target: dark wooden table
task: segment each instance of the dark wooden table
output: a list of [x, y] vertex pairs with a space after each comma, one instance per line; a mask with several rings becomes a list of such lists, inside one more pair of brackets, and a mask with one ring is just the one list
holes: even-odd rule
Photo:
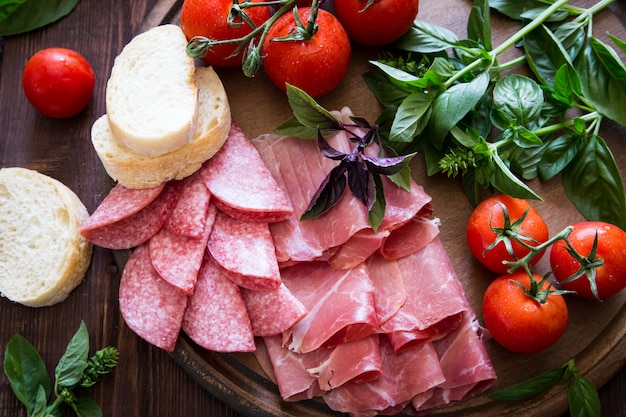
[[[91, 213], [113, 185], [102, 168], [89, 140], [90, 127], [94, 120], [105, 112], [104, 97], [105, 85], [115, 56], [132, 37], [146, 28], [164, 22], [176, 21], [176, 15], [182, 1], [133, 0], [83, 0], [69, 16], [47, 27], [27, 34], [5, 38], [1, 47], [0, 98], [0, 167], [20, 166], [38, 170], [62, 181], [76, 192]], [[73, 292], [68, 300], [56, 306], [36, 309], [21, 306], [0, 298], [0, 345], [3, 350], [12, 335], [19, 332], [33, 343], [52, 373], [70, 338], [84, 319], [91, 335], [92, 350], [109, 345], [117, 346], [121, 353], [121, 363], [114, 373], [90, 390], [90, 394], [101, 406], [105, 416], [187, 416], [202, 415], [216, 417], [244, 416], [213, 397], [179, 366], [168, 353], [150, 346], [130, 331], [121, 318], [117, 299], [119, 275], [112, 252], [96, 247], [86, 280]], [[52, 120], [39, 115], [28, 103], [21, 89], [21, 72], [28, 58], [39, 49], [52, 46], [64, 46], [81, 52], [92, 64], [97, 77], [94, 95], [88, 108], [78, 116], [67, 120]], [[622, 343], [604, 381], [609, 380], [600, 390], [604, 415], [610, 417], [626, 417], [626, 375], [624, 347]], [[233, 102], [233, 114], [250, 136], [262, 133], [272, 123], [283, 120], [287, 115], [267, 108], [268, 119], [265, 125], [254, 124], [250, 113], [260, 110], [246, 107], [244, 102]], [[0, 376], [0, 416], [26, 416], [24, 409], [12, 393], [6, 377], [3, 372]], [[462, 33], [468, 1], [455, 0], [464, 7], [439, 11], [440, 23]], [[610, 30], [624, 39], [625, 4], [620, 0], [604, 15], [610, 15], [601, 31]], [[241, 81], [241, 77], [222, 70], [227, 91]], [[273, 91], [262, 76], [246, 88]], [[437, 0], [425, 0], [422, 8], [429, 10], [436, 8]], [[626, 131], [623, 127], [614, 127], [623, 141]]]

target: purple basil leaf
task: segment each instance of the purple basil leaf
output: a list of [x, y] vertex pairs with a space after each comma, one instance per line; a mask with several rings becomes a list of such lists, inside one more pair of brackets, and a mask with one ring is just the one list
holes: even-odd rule
[[345, 172], [347, 167], [345, 163], [341, 163], [330, 171], [316, 192], [307, 208], [300, 218], [302, 220], [310, 220], [318, 217], [334, 206], [342, 196], [346, 186], [346, 181]]
[[319, 130], [318, 135], [317, 142], [318, 140], [318, 146], [322, 154], [327, 157], [334, 160], [340, 160], [344, 158], [346, 154], [335, 149], [327, 142]]
[[361, 117], [354, 116], [350, 116], [351, 121], [358, 127], [370, 130], [372, 127], [366, 119]]
[[375, 191], [374, 182], [371, 174], [362, 163], [355, 163], [348, 166], [348, 185], [353, 195], [360, 200], [361, 200], [369, 212], [375, 198]]
[[408, 155], [393, 157], [370, 157], [366, 155], [361, 155], [368, 169], [374, 174], [389, 175], [395, 174], [404, 168], [417, 153], [413, 153]]

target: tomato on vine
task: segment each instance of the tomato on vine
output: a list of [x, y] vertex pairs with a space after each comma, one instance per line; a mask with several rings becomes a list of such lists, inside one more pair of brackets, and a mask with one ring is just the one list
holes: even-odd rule
[[281, 16], [271, 27], [262, 45], [263, 66], [269, 78], [281, 91], [286, 91], [286, 83], [291, 84], [303, 90], [312, 97], [319, 97], [327, 94], [338, 86], [343, 80], [347, 74], [350, 62], [351, 48], [349, 39], [343, 27], [334, 15], [323, 9], [318, 9], [315, 17], [315, 8], [303, 7]]
[[[269, 19], [271, 15], [271, 10], [269, 6], [260, 6], [265, 0], [250, 0], [244, 3], [257, 4], [246, 8], [241, 4], [233, 8], [233, 0], [185, 0], [181, 8], [180, 25], [188, 40], [198, 36], [205, 37], [217, 41], [221, 41], [242, 38], [251, 33], [255, 27], [259, 26]], [[213, 46], [202, 58], [207, 64], [219, 67], [236, 67], [242, 65], [243, 49], [236, 51], [239, 46], [239, 43], [226, 43]]]
[[531, 276], [525, 270], [500, 276], [490, 283], [484, 295], [482, 308], [485, 325], [493, 338], [505, 348], [518, 353], [533, 353], [541, 351], [555, 344], [564, 333], [568, 322], [568, 310], [562, 295], [557, 291], [553, 290], [549, 281], [535, 274]]
[[605, 299], [617, 293], [626, 288], [626, 232], [614, 225], [603, 222], [587, 221], [574, 224], [573, 229], [566, 240], [560, 240], [552, 246], [550, 254], [550, 263], [555, 277], [561, 284], [563, 288], [575, 292], [578, 296], [589, 299]]
[[[522, 243], [534, 246], [544, 243], [548, 240], [548, 228], [543, 218], [526, 200], [514, 198], [506, 195], [496, 195], [488, 198], [481, 202], [473, 211], [468, 221], [466, 231], [466, 237], [469, 248], [474, 257], [490, 270], [500, 274], [509, 271], [509, 266], [504, 262], [511, 262], [527, 255], [531, 250]], [[534, 265], [540, 260], [544, 252], [542, 251], [533, 257], [529, 264]]]
[[388, 44], [396, 40], [409, 30], [418, 13], [419, 5], [419, 0], [341, 0], [334, 2], [334, 10], [335, 14], [344, 27], [350, 38], [364, 45], [377, 46]]

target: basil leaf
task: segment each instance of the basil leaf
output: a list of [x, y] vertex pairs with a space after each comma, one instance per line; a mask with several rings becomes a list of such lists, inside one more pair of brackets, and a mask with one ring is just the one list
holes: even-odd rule
[[363, 78], [366, 85], [376, 98], [385, 108], [399, 105], [401, 101], [405, 99], [410, 93], [409, 89], [398, 88], [391, 82], [386, 73], [381, 70], [373, 70], [363, 74]]
[[69, 14], [78, 4], [79, 0], [25, 0], [10, 13], [10, 18], [6, 18], [0, 22], [0, 36], [4, 36], [13, 35], [30, 31], [42, 27], [55, 21]]
[[576, 375], [571, 382], [568, 392], [568, 403], [571, 417], [601, 417], [601, 406], [598, 393], [594, 385], [587, 379]]
[[[551, 3], [540, 0], [489, 0], [489, 5], [500, 12], [513, 19], [520, 20], [528, 18], [532, 18], [531, 16], [539, 14], [549, 7]], [[569, 14], [565, 11], [557, 11], [551, 16], [550, 21], [558, 21], [566, 19]]]
[[493, 108], [498, 111], [498, 114], [507, 118], [509, 122], [512, 118], [520, 125], [527, 128], [534, 128], [543, 108], [544, 98], [542, 89], [535, 81], [527, 77], [516, 74], [510, 74], [501, 78], [495, 85], [493, 92]]
[[46, 400], [50, 397], [51, 389], [51, 381], [48, 375], [45, 365], [37, 351], [29, 341], [19, 334], [17, 334], [12, 337], [7, 345], [4, 361], [4, 371], [9, 381], [11, 388], [16, 396], [26, 407], [29, 415], [37, 404], [37, 398], [39, 394], [40, 387], [43, 389]]
[[575, 67], [579, 74], [582, 92], [584, 96], [600, 113], [626, 127], [626, 69], [614, 50], [597, 39], [590, 38], [575, 63]]
[[588, 138], [588, 142], [572, 161], [563, 171], [562, 179], [565, 191], [569, 198], [583, 216], [588, 220], [597, 220], [615, 224], [622, 229], [626, 229], [626, 204], [624, 194], [624, 187], [622, 183], [620, 173], [613, 156], [605, 141], [599, 136], [594, 135]]
[[371, 206], [368, 211], [368, 223], [376, 233], [378, 229], [382, 223], [385, 213], [386, 207], [386, 203], [382, 181], [379, 175], [373, 175], [373, 183], [375, 191], [375, 197], [373, 202]]
[[9, 17], [13, 12], [19, 6], [27, 0], [3, 0], [0, 4], [0, 23]]
[[45, 391], [45, 388], [39, 384], [36, 395], [34, 405], [32, 411], [29, 415], [31, 417], [35, 417], [39, 416], [43, 417], [46, 415], [46, 411], [48, 400], [48, 395]]
[[518, 401], [530, 399], [542, 393], [561, 382], [563, 375], [563, 368], [557, 368], [551, 369], [537, 376], [525, 381], [512, 386], [490, 394], [488, 396], [492, 399], [498, 401]]
[[570, 60], [567, 52], [553, 33], [544, 25], [542, 25], [524, 37], [524, 47], [528, 62], [531, 69], [541, 83], [553, 88], [556, 73], [561, 66], [566, 65], [573, 65]]
[[428, 121], [429, 112], [435, 96], [427, 93], [422, 90], [419, 90], [412, 93], [403, 100], [398, 108], [391, 127], [389, 140], [393, 142], [410, 142], [423, 131]]
[[570, 62], [573, 62], [583, 48], [586, 38], [586, 34], [583, 26], [575, 22], [564, 22], [559, 24], [557, 28], [553, 31], [554, 35], [559, 41], [561, 45], [569, 57]]
[[289, 136], [293, 136], [304, 139], [316, 139], [318, 135], [318, 129], [307, 126], [302, 125], [295, 117], [293, 117], [285, 121], [274, 130], [274, 133], [278, 135]]
[[318, 217], [334, 206], [338, 202], [345, 190], [347, 180], [345, 175], [346, 169], [345, 164], [341, 163], [332, 169], [324, 180], [320, 185], [307, 208], [300, 218], [302, 220], [310, 220]]
[[435, 25], [419, 20], [415, 20], [413, 25], [405, 35], [404, 35], [393, 44], [393, 47], [407, 51], [423, 53], [430, 53], [442, 51], [458, 45], [458, 38], [455, 33], [443, 27]]
[[619, 48], [625, 53], [626, 53], [626, 42], [609, 33], [608, 35]]
[[515, 176], [500, 157], [496, 154], [492, 156], [495, 166], [495, 167], [490, 180], [492, 185], [501, 192], [510, 196], [522, 199], [532, 199], [541, 200], [541, 198], [524, 183]]
[[307, 127], [321, 130], [324, 135], [330, 134], [339, 129], [340, 129], [340, 122], [333, 114], [322, 107], [311, 97], [307, 93], [295, 86], [287, 84], [287, 95], [289, 103], [293, 111], [294, 116], [302, 125]]
[[434, 100], [433, 107], [433, 112], [430, 119], [433, 136], [431, 140], [437, 148], [441, 148], [444, 140], [450, 130], [467, 115], [470, 110], [479, 102], [485, 93], [489, 84], [489, 73], [482, 73], [469, 83], [462, 83], [454, 85], [444, 92]]
[[580, 81], [576, 72], [571, 66], [565, 64], [559, 68], [555, 74], [553, 95], [555, 99], [569, 107], [574, 103], [575, 95], [581, 95]]
[[397, 173], [408, 165], [411, 160], [417, 153], [412, 153], [410, 154], [393, 157], [371, 157], [363, 154], [362, 157], [369, 171], [375, 174], [392, 175]]
[[65, 352], [56, 367], [55, 371], [56, 387], [66, 387], [71, 388], [80, 382], [84, 371], [87, 365], [89, 350], [89, 338], [87, 328], [84, 322], [81, 322], [79, 328], [68, 344]]
[[541, 148], [541, 159], [537, 167], [538, 174], [541, 181], [547, 181], [561, 172], [577, 155], [584, 144], [577, 135], [571, 134], [565, 134], [548, 142]]
[[476, 0], [474, 3], [469, 15], [467, 29], [469, 39], [475, 40], [482, 45], [488, 50], [492, 50], [490, 13], [489, 0]]

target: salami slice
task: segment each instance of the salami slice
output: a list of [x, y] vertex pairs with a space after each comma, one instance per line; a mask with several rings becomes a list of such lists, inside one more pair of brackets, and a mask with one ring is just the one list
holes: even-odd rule
[[181, 191], [176, 204], [163, 226], [169, 230], [180, 235], [198, 238], [202, 238], [205, 228], [209, 204], [211, 195], [208, 189], [205, 185], [198, 171], [196, 173], [184, 179]]
[[81, 229], [81, 233], [86, 239], [99, 246], [115, 250], [132, 248], [140, 245], [146, 242], [160, 230], [177, 199], [179, 184], [178, 182], [168, 183], [168, 184], [158, 197], [142, 210], [128, 217], [113, 223], [94, 228], [84, 227]]
[[88, 230], [102, 227], [117, 222], [138, 212], [150, 204], [156, 199], [165, 187], [165, 182], [158, 187], [143, 189], [131, 189], [119, 184], [113, 188], [81, 228]]
[[235, 219], [218, 211], [208, 243], [209, 252], [216, 263], [222, 270], [226, 276], [239, 286], [253, 290], [260, 290], [277, 289], [281, 283], [281, 279], [272, 238], [267, 223], [247, 222]]
[[184, 315], [182, 325], [183, 330], [195, 343], [209, 350], [220, 352], [249, 352], [255, 350], [254, 338], [250, 322], [239, 287], [223, 275], [210, 258], [206, 256], [200, 270], [194, 293], [189, 299], [189, 303]]
[[224, 212], [239, 220], [262, 222], [275, 222], [284, 220], [291, 216], [293, 209], [282, 190], [278, 185], [256, 149], [237, 125], [233, 123], [228, 139], [218, 153], [206, 162], [201, 169], [202, 178], [212, 194], [219, 202], [218, 207]]
[[253, 291], [242, 288], [242, 294], [251, 322], [254, 335], [260, 337], [272, 336], [283, 332], [292, 326], [308, 312], [303, 305], [282, 283], [277, 290], [273, 290]]
[[164, 281], [153, 268], [150, 258], [148, 245], [142, 245], [135, 250], [129, 259], [122, 274], [119, 291], [119, 304], [122, 315], [129, 328], [146, 341], [167, 351], [173, 351], [177, 340], [186, 306], [188, 297]]
[[204, 236], [199, 239], [178, 234], [163, 228], [149, 240], [150, 258], [155, 269], [163, 279], [187, 295], [191, 295], [194, 289], [201, 264], [206, 251], [206, 246], [213, 224], [217, 210], [214, 206], [210, 206], [204, 230]]

